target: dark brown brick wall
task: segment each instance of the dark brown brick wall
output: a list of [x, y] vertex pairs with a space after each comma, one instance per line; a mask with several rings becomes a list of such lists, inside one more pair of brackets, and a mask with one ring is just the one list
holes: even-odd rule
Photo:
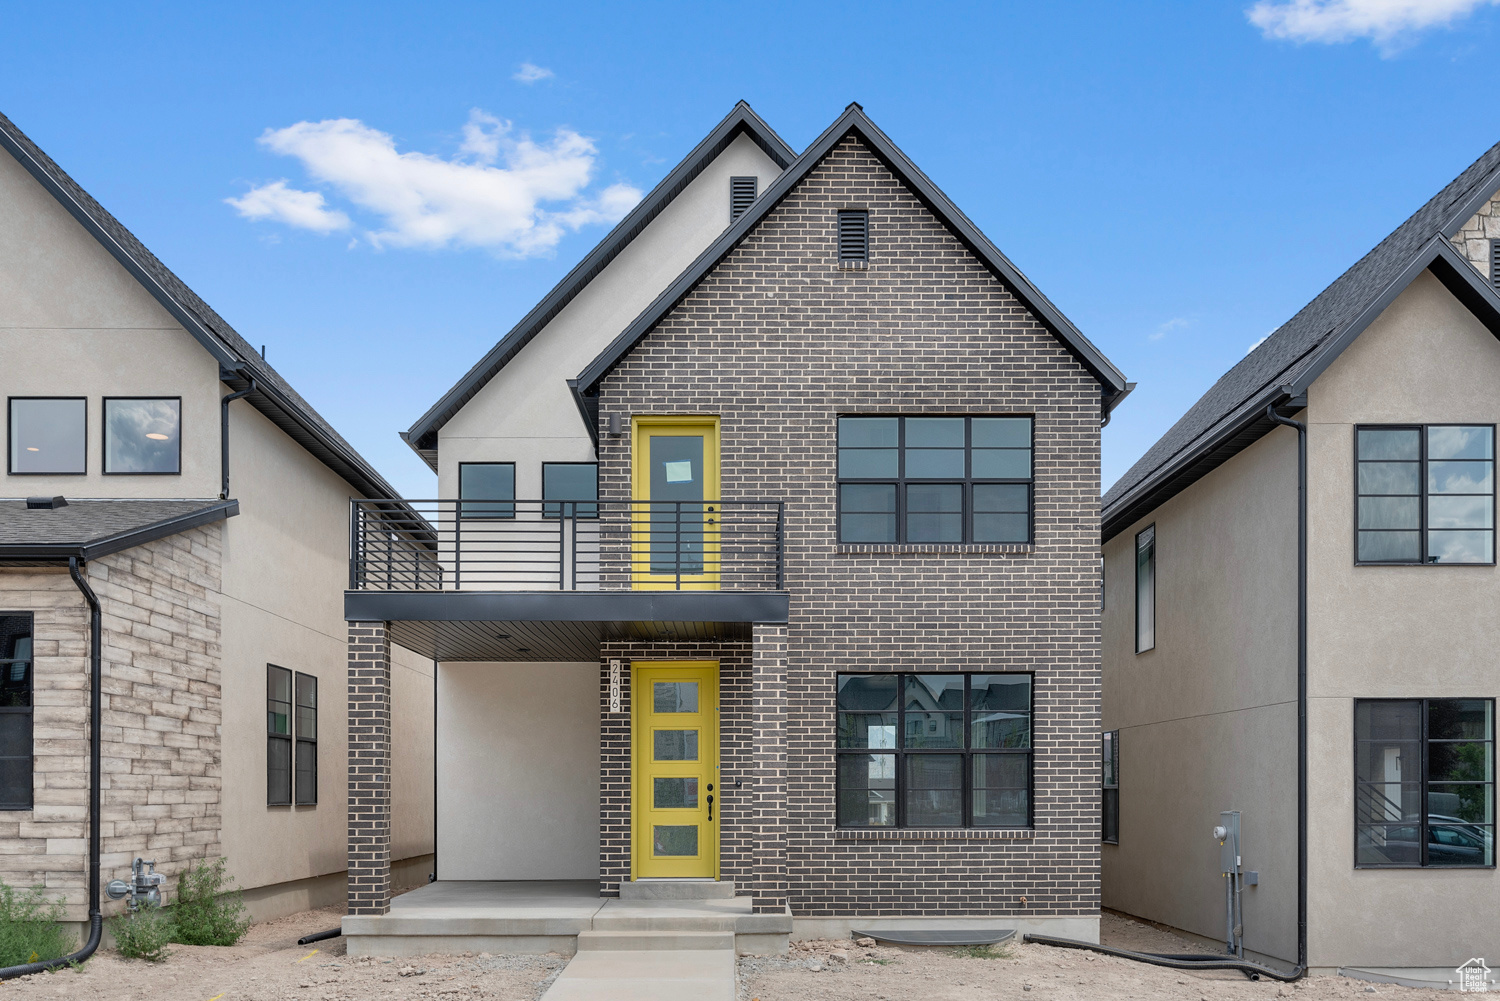
[[[727, 499], [783, 498], [787, 503], [787, 583], [793, 612], [785, 637], [785, 730], [777, 731], [775, 696], [763, 707], [760, 693], [738, 695], [742, 709], [724, 709], [725, 762], [761, 776], [775, 772], [776, 734], [783, 731], [786, 751], [785, 872], [787, 900], [796, 915], [954, 914], [1075, 915], [1098, 912], [1098, 736], [1100, 673], [1098, 601], [1099, 385], [1066, 350], [868, 151], [846, 139], [601, 384], [601, 428], [614, 415], [716, 413], [722, 421], [722, 495]], [[1035, 671], [1035, 831], [851, 835], [836, 831], [834, 817], [834, 673], [900, 670]], [[1033, 547], [925, 547], [922, 551], [838, 546], [835, 531], [835, 417], [841, 413], [1035, 414], [1036, 540]], [[777, 858], [744, 858], [779, 793], [757, 786], [749, 803], [725, 803], [723, 863], [725, 878], [775, 880]], [[604, 885], [607, 890], [628, 872], [628, 813], [611, 782], [622, 738], [605, 723]], [[840, 271], [835, 263], [835, 213], [844, 207], [870, 210], [872, 259], [867, 271]], [[600, 434], [601, 495], [629, 497], [630, 439]], [[725, 683], [743, 689], [742, 674], [779, 685], [778, 670], [736, 645]], [[772, 743], [744, 750], [747, 729]], [[740, 729], [734, 714], [752, 710]], [[769, 903], [775, 887], [757, 886]]]
[[349, 622], [348, 627], [348, 803], [347, 914], [378, 915], [388, 913], [390, 896], [391, 827], [391, 680], [389, 628], [385, 622]]

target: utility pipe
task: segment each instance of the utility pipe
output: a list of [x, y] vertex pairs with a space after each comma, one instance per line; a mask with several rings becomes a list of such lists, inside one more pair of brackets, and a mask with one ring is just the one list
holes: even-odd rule
[[256, 390], [256, 384], [253, 377], [247, 377], [247, 388], [221, 397], [221, 489], [220, 500], [229, 499], [229, 484], [230, 480], [229, 463], [229, 404], [234, 401], [246, 397]]
[[90, 933], [82, 948], [66, 956], [4, 968], [0, 968], [0, 981], [83, 962], [92, 956], [101, 942], [103, 927], [100, 886], [101, 835], [100, 819], [102, 702], [102, 642], [101, 609], [97, 597], [81, 572], [79, 558], [73, 555], [69, 560], [70, 576], [90, 607], [90, 720], [89, 863], [88, 880]]
[[[1297, 926], [1299, 975], [1305, 975], [1308, 962], [1308, 662], [1307, 654], [1308, 606], [1307, 568], [1308, 562], [1307, 525], [1308, 517], [1307, 424], [1279, 415], [1274, 403], [1267, 407], [1266, 414], [1271, 421], [1297, 430], [1298, 448], [1297, 699], [1297, 715], [1298, 903]], [[1282, 387], [1288, 398], [1294, 397], [1289, 388]]]

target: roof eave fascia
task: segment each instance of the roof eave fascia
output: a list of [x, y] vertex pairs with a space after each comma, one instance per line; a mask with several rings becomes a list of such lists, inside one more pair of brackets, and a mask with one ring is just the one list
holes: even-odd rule
[[[1145, 478], [1101, 510], [1102, 542], [1119, 533], [1121, 526], [1112, 526], [1120, 512], [1131, 509], [1143, 498], [1149, 495], [1162, 483], [1196, 462], [1263, 416], [1268, 406], [1305, 405], [1305, 400], [1288, 385], [1275, 385], [1264, 389], [1243, 403], [1190, 445], [1179, 451]], [[1152, 510], [1171, 497], [1164, 497], [1159, 500]]]
[[1441, 230], [1442, 236], [1451, 240], [1462, 229], [1463, 225], [1479, 211], [1500, 189], [1500, 165], [1488, 173], [1469, 196], [1453, 210]]
[[1453, 246], [1447, 237], [1439, 235], [1424, 244], [1390, 283], [1362, 311], [1307, 358], [1285, 382], [1262, 391], [1213, 428], [1103, 509], [1104, 539], [1111, 537], [1111, 513], [1128, 509], [1182, 469], [1222, 443], [1263, 412], [1266, 406], [1304, 403], [1312, 385], [1359, 335], [1364, 332], [1419, 275], [1431, 269], [1437, 279], [1496, 336], [1500, 339], [1500, 296]]
[[239, 514], [239, 502], [232, 499], [196, 511], [86, 543], [76, 544], [32, 544], [0, 545], [0, 562], [55, 563], [66, 564], [69, 558], [76, 558], [84, 562], [149, 543], [203, 525], [222, 521]]
[[[238, 390], [248, 386], [248, 380], [255, 379], [255, 390], [244, 400], [273, 422], [278, 414], [297, 424], [346, 468], [331, 470], [368, 498], [381, 499], [394, 498], [398, 496], [393, 487], [358, 455], [330, 437], [313, 422], [304, 418], [299, 407], [295, 406], [275, 385], [264, 379], [256, 379], [256, 373], [246, 365], [231, 369], [221, 369], [220, 379], [231, 388]], [[328, 462], [315, 455], [327, 467]]]
[[1441, 283], [1498, 337], [1500, 337], [1500, 298], [1479, 273], [1453, 246], [1446, 236], [1437, 235], [1422, 246], [1405, 266], [1358, 315], [1315, 351], [1290, 382], [1296, 394], [1305, 394], [1314, 382], [1407, 288], [1423, 272], [1431, 270]]
[[958, 236], [1085, 365], [1108, 391], [1123, 395], [1127, 383], [1123, 374], [1007, 259], [932, 181], [865, 115], [859, 105], [851, 104], [776, 180], [745, 214], [717, 239], [602, 352], [576, 378], [582, 390], [591, 389], [750, 232], [843, 138], [852, 132]]
[[145, 288], [215, 359], [223, 369], [239, 367], [241, 361], [228, 346], [209, 330], [196, 315], [167, 291], [93, 216], [6, 128], [0, 125], [0, 144], [19, 163]]
[[471, 398], [537, 333], [674, 200], [682, 188], [705, 169], [722, 148], [743, 132], [784, 171], [796, 160], [796, 154], [743, 100], [668, 173], [562, 280], [401, 436], [419, 454], [437, 444], [428, 440]]

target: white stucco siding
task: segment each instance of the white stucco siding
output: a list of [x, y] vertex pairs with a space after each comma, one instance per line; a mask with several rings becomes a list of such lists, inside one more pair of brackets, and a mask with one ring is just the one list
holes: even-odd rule
[[[1241, 810], [1245, 867], [1260, 873], [1260, 885], [1244, 895], [1245, 947], [1255, 954], [1296, 961], [1296, 438], [1290, 431], [1277, 430], [1198, 481], [1104, 545], [1106, 601], [1103, 616], [1103, 728], [1120, 731], [1120, 844], [1102, 846], [1102, 904], [1215, 939], [1225, 936], [1224, 882], [1219, 873], [1219, 846], [1210, 834], [1223, 810]], [[1135, 653], [1135, 533], [1153, 523], [1156, 527], [1156, 645], [1150, 652]]]
[[598, 876], [599, 828], [599, 663], [443, 663], [438, 671], [438, 874], [444, 880], [590, 879]]
[[1500, 342], [1428, 272], [1412, 283], [1310, 388], [1308, 409], [1310, 504], [1309, 558], [1310, 878], [1310, 960], [1312, 965], [1453, 966], [1473, 956], [1500, 954], [1500, 881], [1495, 870], [1354, 869], [1353, 704], [1356, 698], [1500, 697], [1500, 616], [1500, 571], [1491, 566], [1354, 566], [1354, 426], [1358, 424], [1500, 423]]
[[[217, 363], [12, 157], [0, 154], [0, 405], [13, 396], [87, 396], [87, 474], [8, 476], [0, 496], [60, 495], [78, 497], [215, 497], [219, 491], [219, 431]], [[103, 396], [182, 397], [182, 474], [176, 476], [102, 475]], [[8, 425], [8, 413], [0, 413], [0, 425]]]
[[517, 497], [540, 498], [542, 461], [593, 461], [595, 450], [567, 384], [729, 225], [729, 177], [755, 175], [763, 192], [781, 170], [749, 137], [741, 135], [710, 164], [608, 266], [440, 430], [439, 496], [457, 497], [459, 462], [515, 461]]

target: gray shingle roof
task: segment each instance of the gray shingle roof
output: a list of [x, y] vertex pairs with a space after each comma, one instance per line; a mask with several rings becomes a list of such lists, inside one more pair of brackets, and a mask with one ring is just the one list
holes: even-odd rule
[[[1456, 256], [1446, 241], [1500, 186], [1500, 144], [1496, 144], [1223, 376], [1103, 496], [1107, 539], [1126, 509], [1141, 511], [1139, 500], [1174, 472], [1173, 463], [1227, 430], [1224, 424], [1268, 397], [1285, 385], [1300, 393], [1370, 319], [1373, 307], [1383, 308], [1387, 298], [1439, 256], [1451, 262]], [[1197, 477], [1174, 477], [1174, 493]], [[1167, 497], [1155, 496], [1151, 506], [1159, 505]]]
[[69, 556], [92, 559], [238, 514], [237, 501], [200, 500], [74, 500], [58, 509], [29, 509], [25, 500], [0, 500], [0, 562], [65, 562]]
[[226, 383], [237, 390], [246, 387], [248, 378], [254, 378], [258, 389], [246, 400], [342, 477], [370, 497], [396, 497], [394, 489], [235, 330], [4, 115], [0, 113], [0, 146], [17, 159], [218, 360]]

